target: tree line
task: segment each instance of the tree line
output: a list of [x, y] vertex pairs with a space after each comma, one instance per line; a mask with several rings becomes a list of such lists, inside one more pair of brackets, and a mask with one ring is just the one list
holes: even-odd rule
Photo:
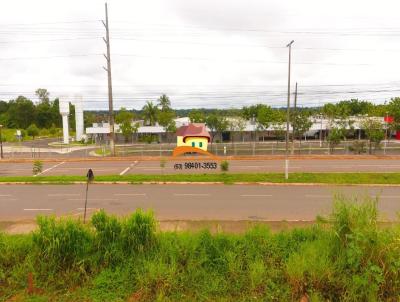
[[[137, 132], [139, 125], [138, 121], [143, 119], [144, 125], [151, 126], [158, 125], [164, 127], [166, 131], [172, 133], [176, 131], [175, 117], [188, 116], [192, 123], [205, 123], [210, 130], [212, 139], [226, 131], [244, 132], [247, 122], [254, 124], [257, 131], [261, 131], [272, 128], [278, 137], [285, 137], [286, 108], [276, 108], [263, 104], [257, 104], [249, 106], [245, 106], [240, 109], [190, 109], [174, 110], [171, 105], [171, 101], [167, 95], [163, 94], [154, 102], [148, 100], [141, 110], [129, 110], [122, 108], [115, 113], [115, 121], [119, 124], [121, 133], [127, 139]], [[322, 117], [329, 120], [329, 127], [326, 138], [332, 149], [348, 137], [354, 135], [354, 121], [351, 117], [360, 116], [367, 117], [363, 123], [365, 135], [371, 138], [369, 146], [378, 145], [383, 138], [382, 125], [371, 117], [391, 116], [395, 120], [387, 125], [389, 133], [400, 129], [400, 98], [393, 98], [389, 103], [377, 105], [371, 102], [355, 99], [345, 100], [335, 104], [328, 103], [320, 107], [314, 107], [291, 109], [290, 122], [293, 128], [293, 136], [300, 139], [312, 126], [311, 117]], [[37, 128], [53, 129], [61, 127], [61, 117], [59, 113], [59, 98], [50, 99], [50, 94], [46, 89], [40, 88], [34, 91], [40, 102], [35, 103], [22, 95], [8, 102], [0, 101], [0, 124], [8, 128], [24, 129], [29, 130], [31, 136], [37, 135]], [[106, 112], [86, 111], [85, 116], [85, 127], [89, 126], [94, 122], [101, 122], [108, 119]], [[70, 127], [74, 128], [75, 118], [74, 105], [70, 105]]]

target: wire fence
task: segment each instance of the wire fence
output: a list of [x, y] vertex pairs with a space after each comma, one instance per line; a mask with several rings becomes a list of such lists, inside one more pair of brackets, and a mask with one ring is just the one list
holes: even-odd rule
[[[306, 141], [301, 141], [289, 142], [288, 151], [289, 155], [339, 155], [362, 154], [389, 155], [400, 155], [400, 141], [385, 141], [376, 146], [372, 144], [370, 149], [369, 142], [365, 140], [355, 140], [343, 142], [333, 147], [326, 141], [310, 140]], [[4, 158], [74, 158], [103, 157], [110, 156], [111, 152], [109, 144], [99, 144], [80, 147], [40, 147], [6, 146], [4, 149]], [[286, 143], [283, 141], [269, 141], [265, 142], [239, 142], [213, 143], [208, 145], [208, 151], [213, 154], [219, 156], [263, 156], [284, 155], [286, 152]], [[133, 144], [119, 144], [115, 146], [116, 156], [123, 157], [131, 156], [140, 157], [170, 157], [177, 143], [135, 143]]]

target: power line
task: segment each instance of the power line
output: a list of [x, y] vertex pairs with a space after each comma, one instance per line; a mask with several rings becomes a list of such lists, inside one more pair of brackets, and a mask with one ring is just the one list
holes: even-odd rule
[[4, 61], [11, 60], [26, 60], [45, 59], [63, 58], [76, 57], [81, 57], [98, 56], [102, 56], [102, 54], [71, 54], [69, 55], [60, 55], [50, 56], [32, 57], [16, 57], [0, 58], [0, 60]]

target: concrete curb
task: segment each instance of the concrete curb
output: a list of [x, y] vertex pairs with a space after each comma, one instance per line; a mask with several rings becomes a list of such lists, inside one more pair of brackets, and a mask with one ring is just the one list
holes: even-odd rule
[[[327, 183], [284, 183], [262, 182], [235, 182], [231, 183], [217, 182], [172, 182], [150, 181], [140, 182], [118, 181], [95, 181], [90, 184], [99, 185], [113, 185], [117, 184], [122, 185], [184, 185], [247, 185], [274, 186], [334, 186], [373, 187], [400, 187], [400, 184], [349, 184]], [[68, 181], [64, 182], [46, 181], [39, 181], [37, 182], [0, 182], [0, 186], [3, 185], [66, 185], [83, 184], [87, 183], [84, 181]]]

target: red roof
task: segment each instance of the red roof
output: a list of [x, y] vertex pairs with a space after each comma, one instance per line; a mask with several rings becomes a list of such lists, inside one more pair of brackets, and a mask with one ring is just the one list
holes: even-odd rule
[[384, 121], [388, 123], [392, 123], [394, 120], [395, 119], [391, 116], [385, 116], [384, 119]]
[[191, 137], [203, 137], [208, 139], [208, 142], [210, 142], [210, 135], [206, 129], [205, 124], [201, 123], [193, 123], [186, 126], [183, 126], [179, 128], [176, 132], [177, 136], [182, 136], [185, 143], [186, 138]]

